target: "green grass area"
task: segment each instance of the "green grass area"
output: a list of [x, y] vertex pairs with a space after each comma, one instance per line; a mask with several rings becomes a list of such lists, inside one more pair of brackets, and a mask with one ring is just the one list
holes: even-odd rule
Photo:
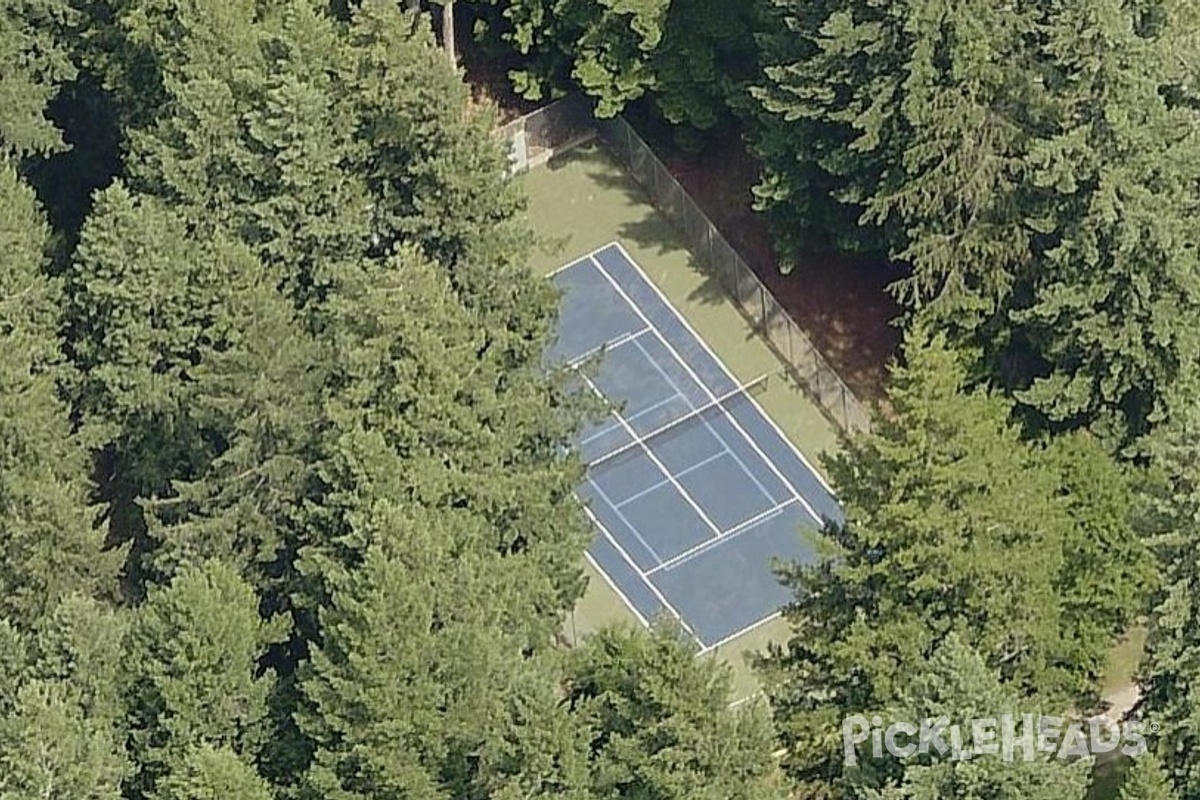
[[[703, 273], [668, 220], [653, 208], [639, 186], [598, 143], [592, 142], [569, 151], [521, 177], [530, 199], [528, 218], [537, 235], [546, 243], [530, 264], [540, 275], [613, 241], [620, 241], [662, 291], [740, 380], [747, 382], [765, 374], [775, 374], [756, 399], [816, 468], [820, 469], [820, 454], [837, 449], [837, 431], [797, 385], [780, 372], [783, 365], [729, 300], [715, 280]], [[568, 638], [583, 636], [603, 624], [633, 619], [618, 596], [589, 565], [589, 590], [568, 622]], [[744, 654], [786, 634], [786, 624], [776, 619], [723, 646], [715, 656], [729, 664], [735, 673], [736, 699], [751, 696], [758, 687]]]

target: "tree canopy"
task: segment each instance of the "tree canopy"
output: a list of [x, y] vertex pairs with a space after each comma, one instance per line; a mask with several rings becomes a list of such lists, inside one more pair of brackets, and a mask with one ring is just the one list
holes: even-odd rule
[[[5, 73], [1, 95], [19, 94], [0, 120], [0, 327], [3, 335], [0, 435], [0, 796], [145, 799], [318, 797], [610, 797], [615, 785], [634, 784], [660, 797], [755, 796], [774, 790], [770, 722], [761, 711], [731, 712], [729, 678], [671, 637], [625, 630], [594, 658], [642, 683], [677, 679], [704, 692], [645, 698], [621, 680], [590, 678], [589, 650], [567, 657], [556, 643], [564, 615], [581, 595], [588, 524], [573, 496], [582, 465], [562, 455], [584, 412], [560, 376], [543, 372], [541, 358], [554, 333], [557, 296], [526, 267], [531, 239], [489, 112], [471, 105], [460, 77], [449, 68], [424, 16], [381, 1], [339, 10], [308, 3], [132, 2], [82, 4], [73, 12], [5, 5], [0, 61], [26, 70]], [[93, 194], [78, 231], [52, 230], [28, 179], [63, 155], [48, 106], [81, 102], [76, 77], [113, 106], [123, 157]], [[645, 754], [601, 744], [634, 724], [671, 735]], [[50, 204], [67, 203], [48, 180], [37, 185]], [[620, 705], [627, 721], [600, 711]]]
[[824, 558], [779, 569], [794, 598], [782, 614], [788, 633], [757, 655], [764, 696], [731, 707], [733, 675], [670, 627], [603, 626], [569, 649], [559, 640], [564, 618], [583, 596], [590, 526], [573, 493], [586, 471], [570, 447], [590, 409], [542, 359], [555, 334], [558, 296], [528, 268], [535, 239], [494, 123], [435, 40], [437, 4], [383, 0], [0, 0], [0, 798], [335, 800], [404, 797], [456, 800], [758, 800], [762, 798], [1083, 798], [1091, 760], [875, 759], [846, 763], [839, 735], [843, 719], [1085, 712], [1095, 708], [1113, 641], [1139, 621], [1150, 630], [1140, 674], [1153, 751], [1128, 770], [1119, 792], [1126, 800], [1200, 797], [1197, 567], [1200, 407], [1200, 239], [1200, 5], [1182, 0], [1077, 4], [842, 0], [459, 0], [459, 19], [475, 22], [478, 53], [504, 64], [516, 92], [534, 100], [582, 90], [604, 118], [630, 107], [663, 121], [685, 151], [741, 137], [762, 168], [753, 201], [771, 226], [784, 269], [818, 246], [884, 255], [900, 264], [904, 341], [872, 432], [847, 438], [824, 465], [847, 516], [823, 532]]

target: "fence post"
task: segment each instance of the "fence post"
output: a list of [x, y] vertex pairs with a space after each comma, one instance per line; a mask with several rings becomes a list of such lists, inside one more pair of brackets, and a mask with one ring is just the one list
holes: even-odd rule
[[[868, 430], [870, 422], [858, 400], [800, 327], [782, 308], [764, 284], [738, 254], [627, 120], [619, 116], [598, 123], [600, 133], [658, 208], [683, 234], [683, 238], [708, 274], [717, 276], [736, 306], [752, 319], [755, 315], [750, 306], [751, 290], [758, 289], [758, 331], [788, 365], [796, 378], [824, 410], [828, 417], [846, 433], [853, 433], [850, 408], [854, 408]], [[786, 320], [787, 336], [787, 353], [771, 338], [768, 315], [773, 307]], [[824, 391], [823, 379], [831, 381], [840, 398], [840, 403]], [[811, 375], [802, 364], [798, 352], [811, 353], [812, 369]], [[678, 211], [667, 201], [676, 194], [680, 199]], [[724, 271], [723, 256], [729, 258], [729, 271]], [[743, 293], [743, 272], [749, 284]], [[698, 237], [690, 235], [691, 230], [697, 231]]]

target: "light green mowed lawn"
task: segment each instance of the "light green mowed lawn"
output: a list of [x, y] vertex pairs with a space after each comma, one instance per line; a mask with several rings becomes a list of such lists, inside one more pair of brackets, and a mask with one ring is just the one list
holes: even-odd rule
[[[782, 364], [713, 280], [703, 274], [669, 222], [649, 204], [645, 194], [599, 143], [592, 142], [571, 150], [521, 177], [530, 199], [529, 219], [538, 236], [551, 244], [533, 259], [532, 268], [542, 274], [611, 242], [619, 241], [741, 381], [748, 382], [762, 375], [780, 372]], [[769, 380], [767, 390], [755, 395], [766, 411], [818, 469], [821, 453], [837, 448], [837, 431], [800, 389], [778, 373]], [[589, 565], [589, 591], [568, 622], [568, 637], [581, 637], [603, 624], [634, 619], [618, 596]], [[786, 635], [786, 624], [776, 619], [721, 647], [715, 655], [733, 667], [736, 699], [748, 697], [757, 685], [744, 655]]]

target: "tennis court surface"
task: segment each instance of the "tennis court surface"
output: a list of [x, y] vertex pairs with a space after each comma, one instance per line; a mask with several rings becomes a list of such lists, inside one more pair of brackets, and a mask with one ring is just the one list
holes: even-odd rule
[[588, 557], [644, 623], [666, 614], [679, 620], [705, 650], [714, 648], [775, 617], [791, 597], [772, 572], [776, 560], [810, 562], [816, 557], [813, 534], [827, 519], [842, 520], [841, 512], [829, 488], [754, 400], [755, 381], [742, 386], [618, 244], [611, 244], [558, 270], [553, 277], [563, 294], [558, 337], [548, 356], [550, 364], [577, 366], [581, 386], [604, 397], [614, 408], [613, 414], [583, 432], [577, 444], [587, 468], [587, 480], [578, 490], [597, 531]]

